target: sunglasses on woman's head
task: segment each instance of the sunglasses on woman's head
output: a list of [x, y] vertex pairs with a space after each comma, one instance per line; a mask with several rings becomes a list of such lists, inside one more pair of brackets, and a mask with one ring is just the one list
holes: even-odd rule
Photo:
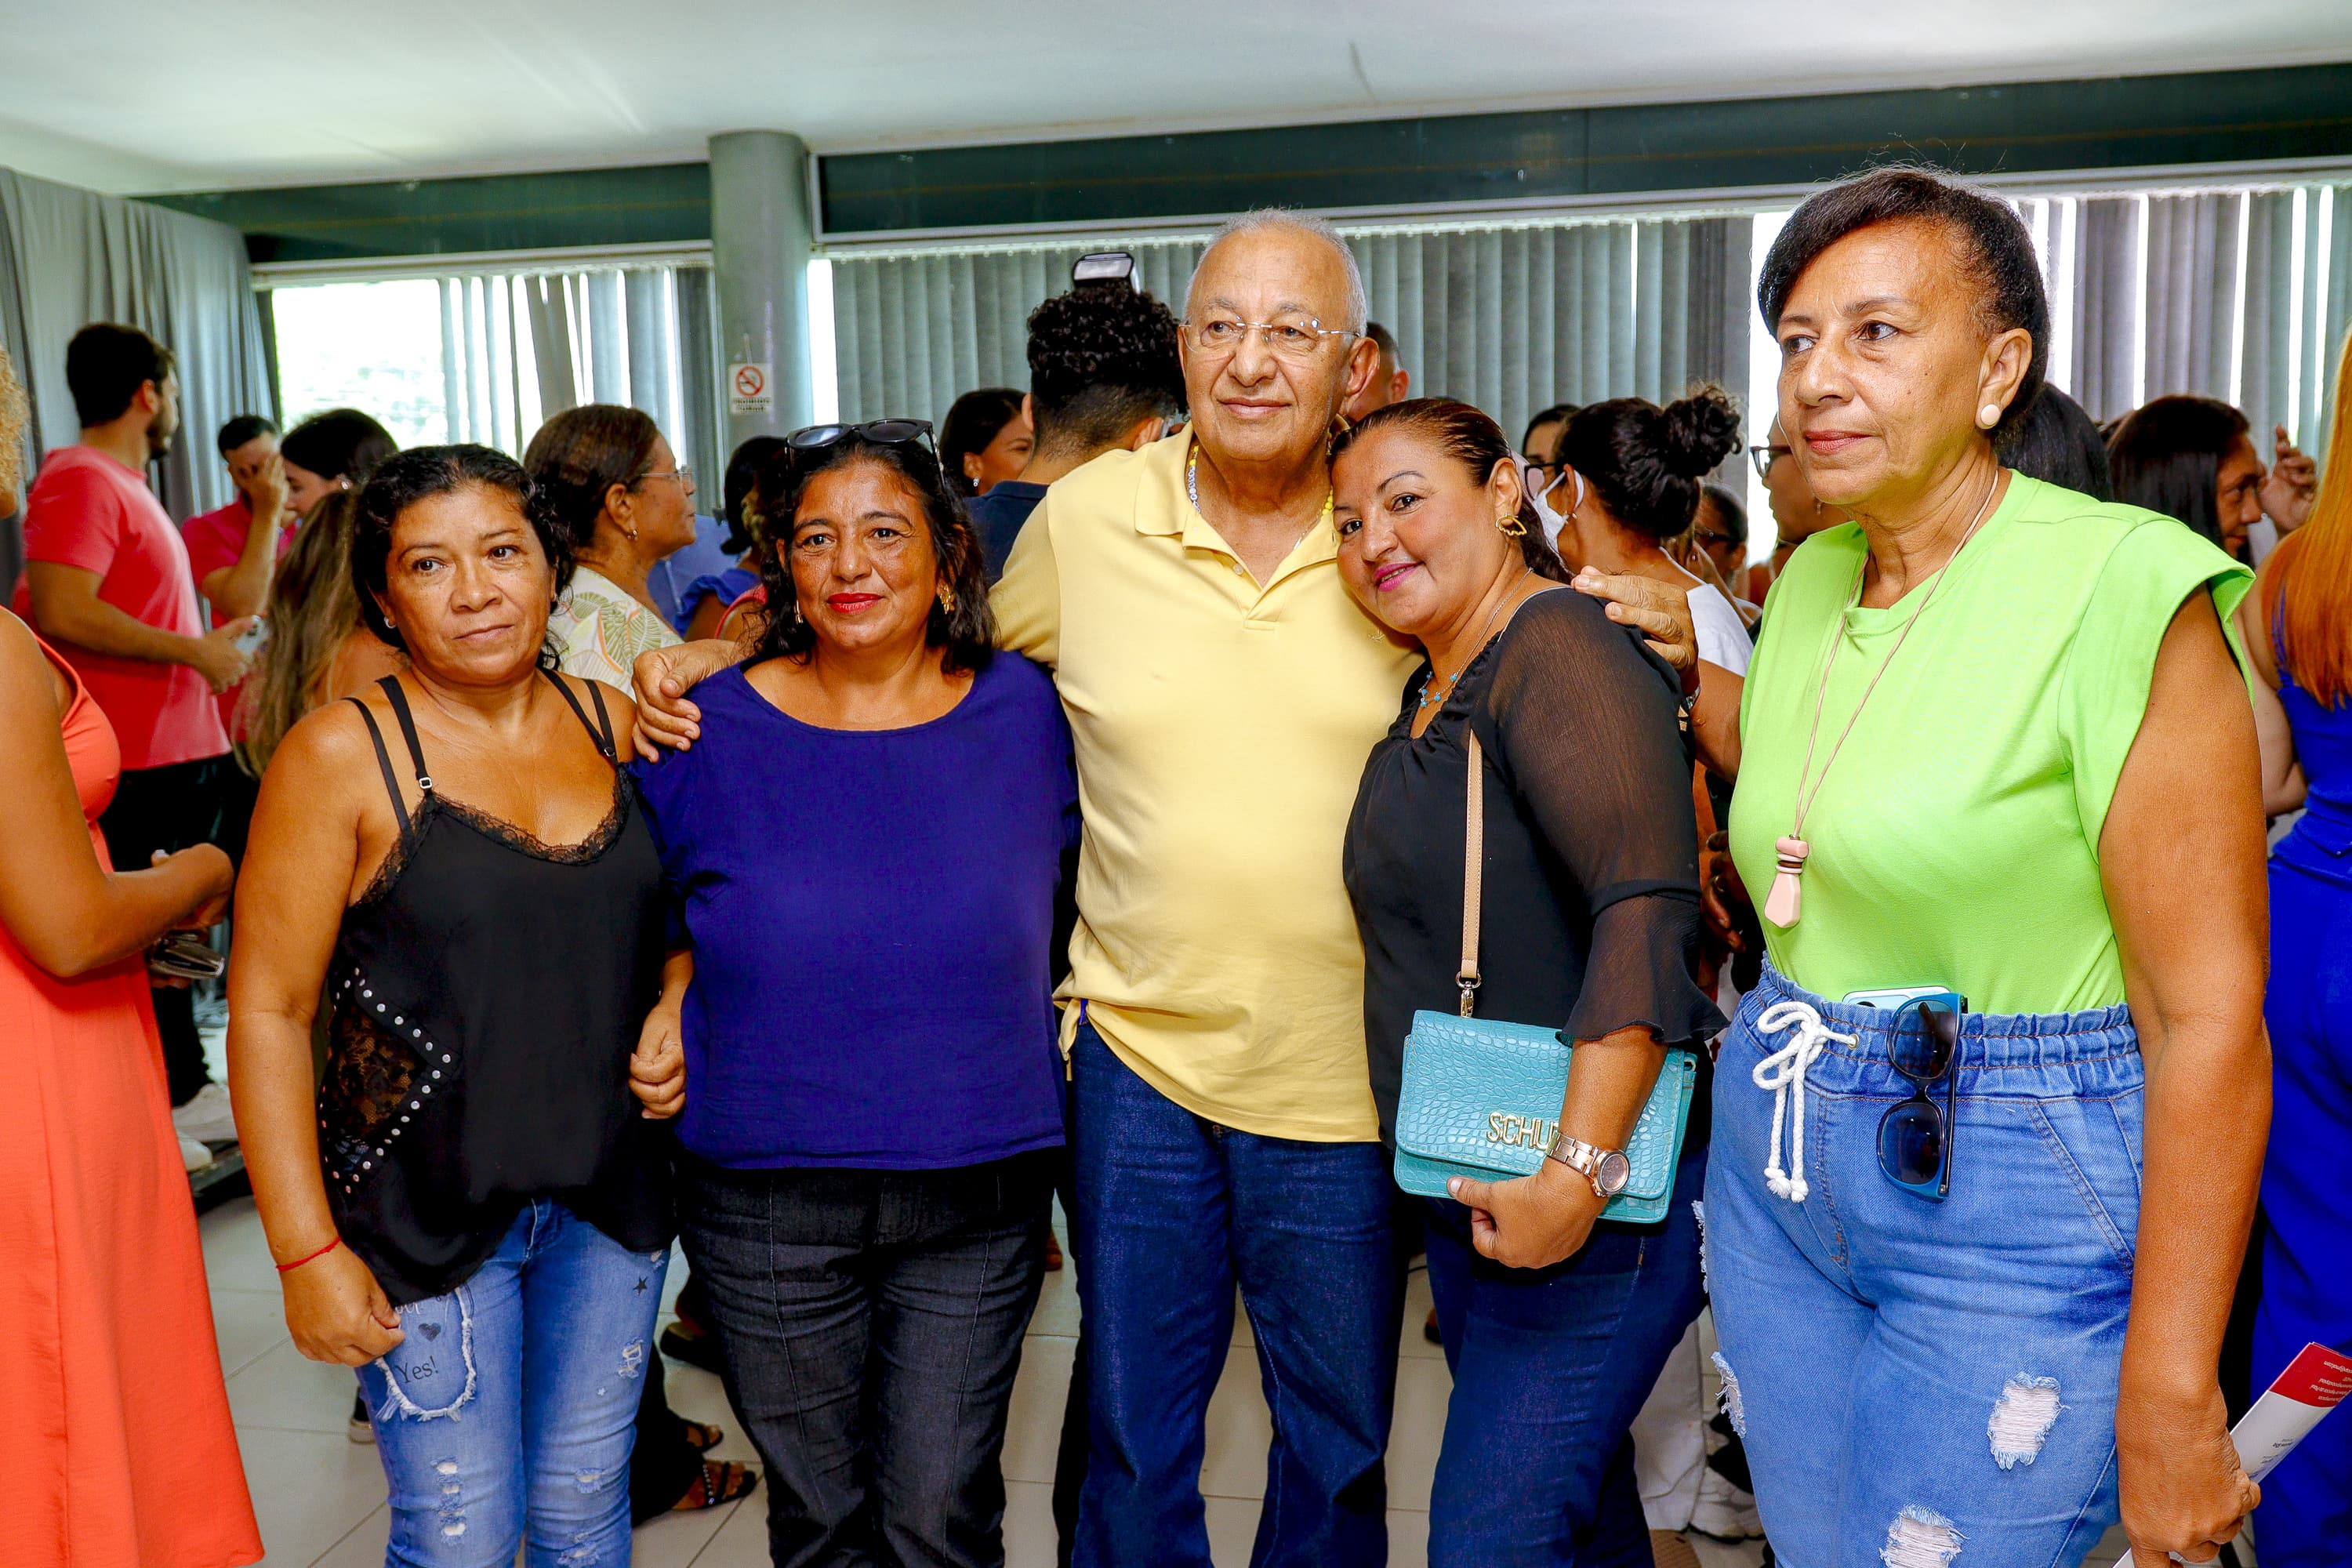
[[931, 421], [898, 418], [886, 418], [861, 423], [817, 425], [802, 428], [785, 437], [785, 446], [797, 452], [818, 452], [851, 440], [862, 440], [874, 445], [893, 446], [924, 441], [931, 444], [934, 458], [938, 457]]

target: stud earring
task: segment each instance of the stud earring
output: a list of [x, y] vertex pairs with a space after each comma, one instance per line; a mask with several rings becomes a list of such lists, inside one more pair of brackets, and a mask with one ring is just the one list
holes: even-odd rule
[[1999, 423], [2003, 411], [1999, 405], [1988, 402], [1978, 410], [1977, 421], [1980, 427], [1989, 430]]
[[943, 584], [939, 590], [938, 599], [940, 608], [944, 613], [951, 615], [956, 612], [959, 601], [952, 588]]

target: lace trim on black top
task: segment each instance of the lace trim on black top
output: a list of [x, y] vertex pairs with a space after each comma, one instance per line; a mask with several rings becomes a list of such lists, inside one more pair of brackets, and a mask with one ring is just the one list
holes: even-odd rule
[[457, 1069], [455, 1049], [433, 1039], [390, 998], [380, 994], [359, 966], [353, 964], [331, 990], [329, 1057], [318, 1094], [320, 1158], [327, 1179], [349, 1197], [429, 1104], [437, 1089], [446, 1092]]
[[618, 840], [629, 819], [631, 792], [625, 774], [615, 774], [614, 803], [606, 816], [584, 839], [572, 845], [551, 845], [506, 820], [428, 791], [412, 816], [410, 831], [396, 842], [352, 907], [358, 908], [376, 900], [390, 889], [414, 856], [433, 816], [445, 814], [500, 846], [543, 862], [564, 865], [589, 864], [598, 859]]

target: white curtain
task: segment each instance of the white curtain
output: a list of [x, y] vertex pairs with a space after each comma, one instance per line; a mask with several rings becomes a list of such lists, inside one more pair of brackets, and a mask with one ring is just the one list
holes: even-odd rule
[[553, 272], [450, 274], [440, 277], [443, 386], [448, 440], [482, 442], [520, 455], [546, 416], [592, 401], [636, 406], [653, 417], [679, 454], [703, 478], [715, 477], [722, 461], [713, 387], [711, 297], [707, 268], [662, 265]]
[[[12, 357], [31, 405], [30, 457], [78, 440], [79, 421], [65, 378], [65, 349], [73, 333], [90, 321], [111, 321], [142, 327], [174, 352], [181, 391], [183, 437], [157, 468], [158, 490], [167, 510], [179, 519], [225, 503], [232, 493], [227, 475], [212, 456], [212, 435], [225, 420], [242, 413], [275, 414], [259, 310], [252, 289], [243, 236], [226, 226], [142, 203], [108, 196], [0, 169], [0, 342]], [[20, 532], [12, 519], [0, 523], [0, 584], [13, 583], [20, 565]]]
[[[1343, 229], [1365, 278], [1370, 316], [1393, 332], [1417, 394], [1463, 398], [1492, 413], [1515, 440], [1531, 413], [1553, 404], [1629, 395], [1671, 398], [1697, 378], [1745, 391], [1752, 218], [1734, 217], [1364, 227]], [[840, 416], [853, 420], [895, 416], [939, 418], [960, 394], [982, 386], [1027, 387], [1025, 317], [1041, 300], [1067, 289], [1070, 262], [1091, 250], [1123, 247], [1137, 256], [1137, 283], [1179, 313], [1202, 237], [841, 256], [832, 263]]]

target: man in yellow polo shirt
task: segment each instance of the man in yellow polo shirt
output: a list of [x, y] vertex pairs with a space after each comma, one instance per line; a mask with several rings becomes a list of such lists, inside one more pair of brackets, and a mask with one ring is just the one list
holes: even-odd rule
[[1137, 452], [1108, 454], [1054, 484], [1021, 534], [992, 601], [1003, 645], [1053, 668], [1075, 734], [1085, 834], [1064, 1026], [1073, 1079], [1078, 1275], [1090, 1357], [1092, 1447], [1073, 1557], [1078, 1566], [1209, 1562], [1199, 1482], [1206, 1408], [1227, 1356], [1236, 1281], [1249, 1310], [1275, 1428], [1256, 1563], [1376, 1565], [1386, 1562], [1384, 1455], [1398, 1329], [1389, 1221], [1391, 1188], [1370, 1089], [1362, 1025], [1362, 952], [1339, 872], [1343, 833], [1368, 751], [1393, 721], [1414, 656], [1383, 634], [1346, 595], [1336, 571], [1325, 441], [1335, 415], [1374, 373], [1361, 281], [1343, 242], [1319, 220], [1265, 212], [1234, 224], [1210, 247], [1192, 279], [1181, 340], [1192, 427]]

